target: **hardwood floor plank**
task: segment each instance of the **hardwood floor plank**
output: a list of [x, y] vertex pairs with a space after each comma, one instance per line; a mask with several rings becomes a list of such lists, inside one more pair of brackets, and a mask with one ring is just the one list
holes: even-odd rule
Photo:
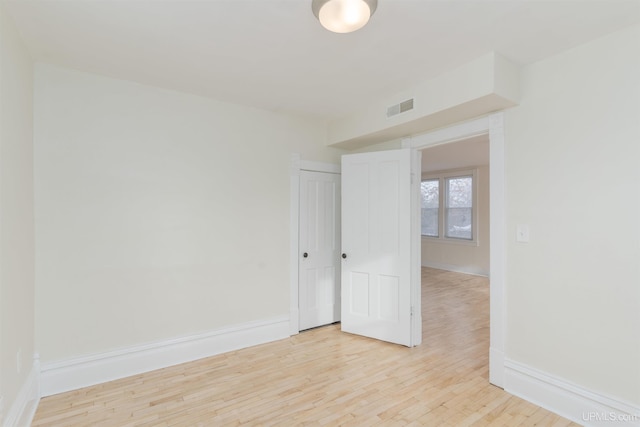
[[489, 284], [486, 278], [425, 268], [423, 272], [423, 345], [411, 349], [341, 332], [338, 324], [307, 331], [287, 339], [159, 370], [42, 399], [32, 426], [96, 426], [100, 427], [187, 426], [280, 426], [284, 425], [315, 426], [531, 426], [536, 425], [577, 426], [569, 421], [509, 394], [488, 383], [489, 319]]

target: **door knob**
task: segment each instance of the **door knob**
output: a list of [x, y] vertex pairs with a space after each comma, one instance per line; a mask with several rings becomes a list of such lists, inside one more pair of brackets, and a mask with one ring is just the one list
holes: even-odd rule
[[341, 255], [343, 259], [346, 259], [347, 257], [346, 253], [342, 253], [342, 255]]
[[308, 253], [306, 252], [304, 252], [303, 255], [304, 258], [307, 258], [308, 257]]

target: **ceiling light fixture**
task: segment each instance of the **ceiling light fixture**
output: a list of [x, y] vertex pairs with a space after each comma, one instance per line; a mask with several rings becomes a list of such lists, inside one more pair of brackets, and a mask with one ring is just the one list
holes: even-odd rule
[[323, 27], [330, 31], [338, 33], [347, 33], [355, 31], [365, 26], [377, 8], [377, 0], [312, 0], [312, 11]]

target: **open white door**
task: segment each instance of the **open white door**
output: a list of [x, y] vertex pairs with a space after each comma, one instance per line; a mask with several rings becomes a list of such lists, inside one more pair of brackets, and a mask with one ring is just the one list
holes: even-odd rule
[[420, 297], [419, 192], [420, 170], [419, 155], [415, 150], [404, 149], [369, 153], [346, 155], [342, 157], [342, 330], [352, 333], [408, 346], [418, 345], [421, 341]]

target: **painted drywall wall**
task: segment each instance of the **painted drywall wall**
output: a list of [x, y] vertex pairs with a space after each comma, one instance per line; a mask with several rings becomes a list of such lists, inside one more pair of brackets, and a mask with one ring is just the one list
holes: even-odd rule
[[489, 201], [489, 166], [479, 166], [477, 170], [477, 195], [478, 231], [477, 246], [443, 239], [422, 238], [422, 266], [442, 269], [478, 275], [489, 276], [489, 255], [490, 243], [489, 236], [490, 232], [489, 223], [490, 218]]
[[[416, 86], [375, 103], [365, 109], [343, 118], [331, 121], [328, 126], [328, 144], [352, 150], [417, 134], [516, 105], [519, 98], [519, 67], [496, 53], [491, 52]], [[413, 98], [414, 109], [398, 115], [387, 117], [387, 108], [405, 101]]]
[[50, 362], [218, 329], [224, 326], [289, 315], [289, 193], [291, 153], [299, 153], [303, 159], [338, 163], [340, 150], [325, 147], [326, 133], [323, 124], [265, 111], [218, 102], [209, 99], [40, 64], [36, 68], [35, 120], [36, 258], [36, 280], [37, 340], [42, 362]]
[[27, 385], [28, 379], [33, 374], [34, 338], [34, 261], [33, 152], [33, 67], [29, 54], [23, 45], [13, 24], [0, 3], [0, 204], [0, 394], [4, 408], [4, 422], [14, 424], [27, 401], [20, 402], [18, 398]]
[[[506, 117], [506, 176], [508, 216], [507, 231], [507, 357], [596, 393], [635, 405], [640, 405], [640, 311], [638, 307], [640, 300], [640, 169], [638, 165], [640, 152], [640, 27], [634, 26], [524, 68], [522, 76], [522, 97], [520, 106], [508, 111]], [[530, 243], [517, 243], [515, 237], [517, 223], [530, 226]]]

